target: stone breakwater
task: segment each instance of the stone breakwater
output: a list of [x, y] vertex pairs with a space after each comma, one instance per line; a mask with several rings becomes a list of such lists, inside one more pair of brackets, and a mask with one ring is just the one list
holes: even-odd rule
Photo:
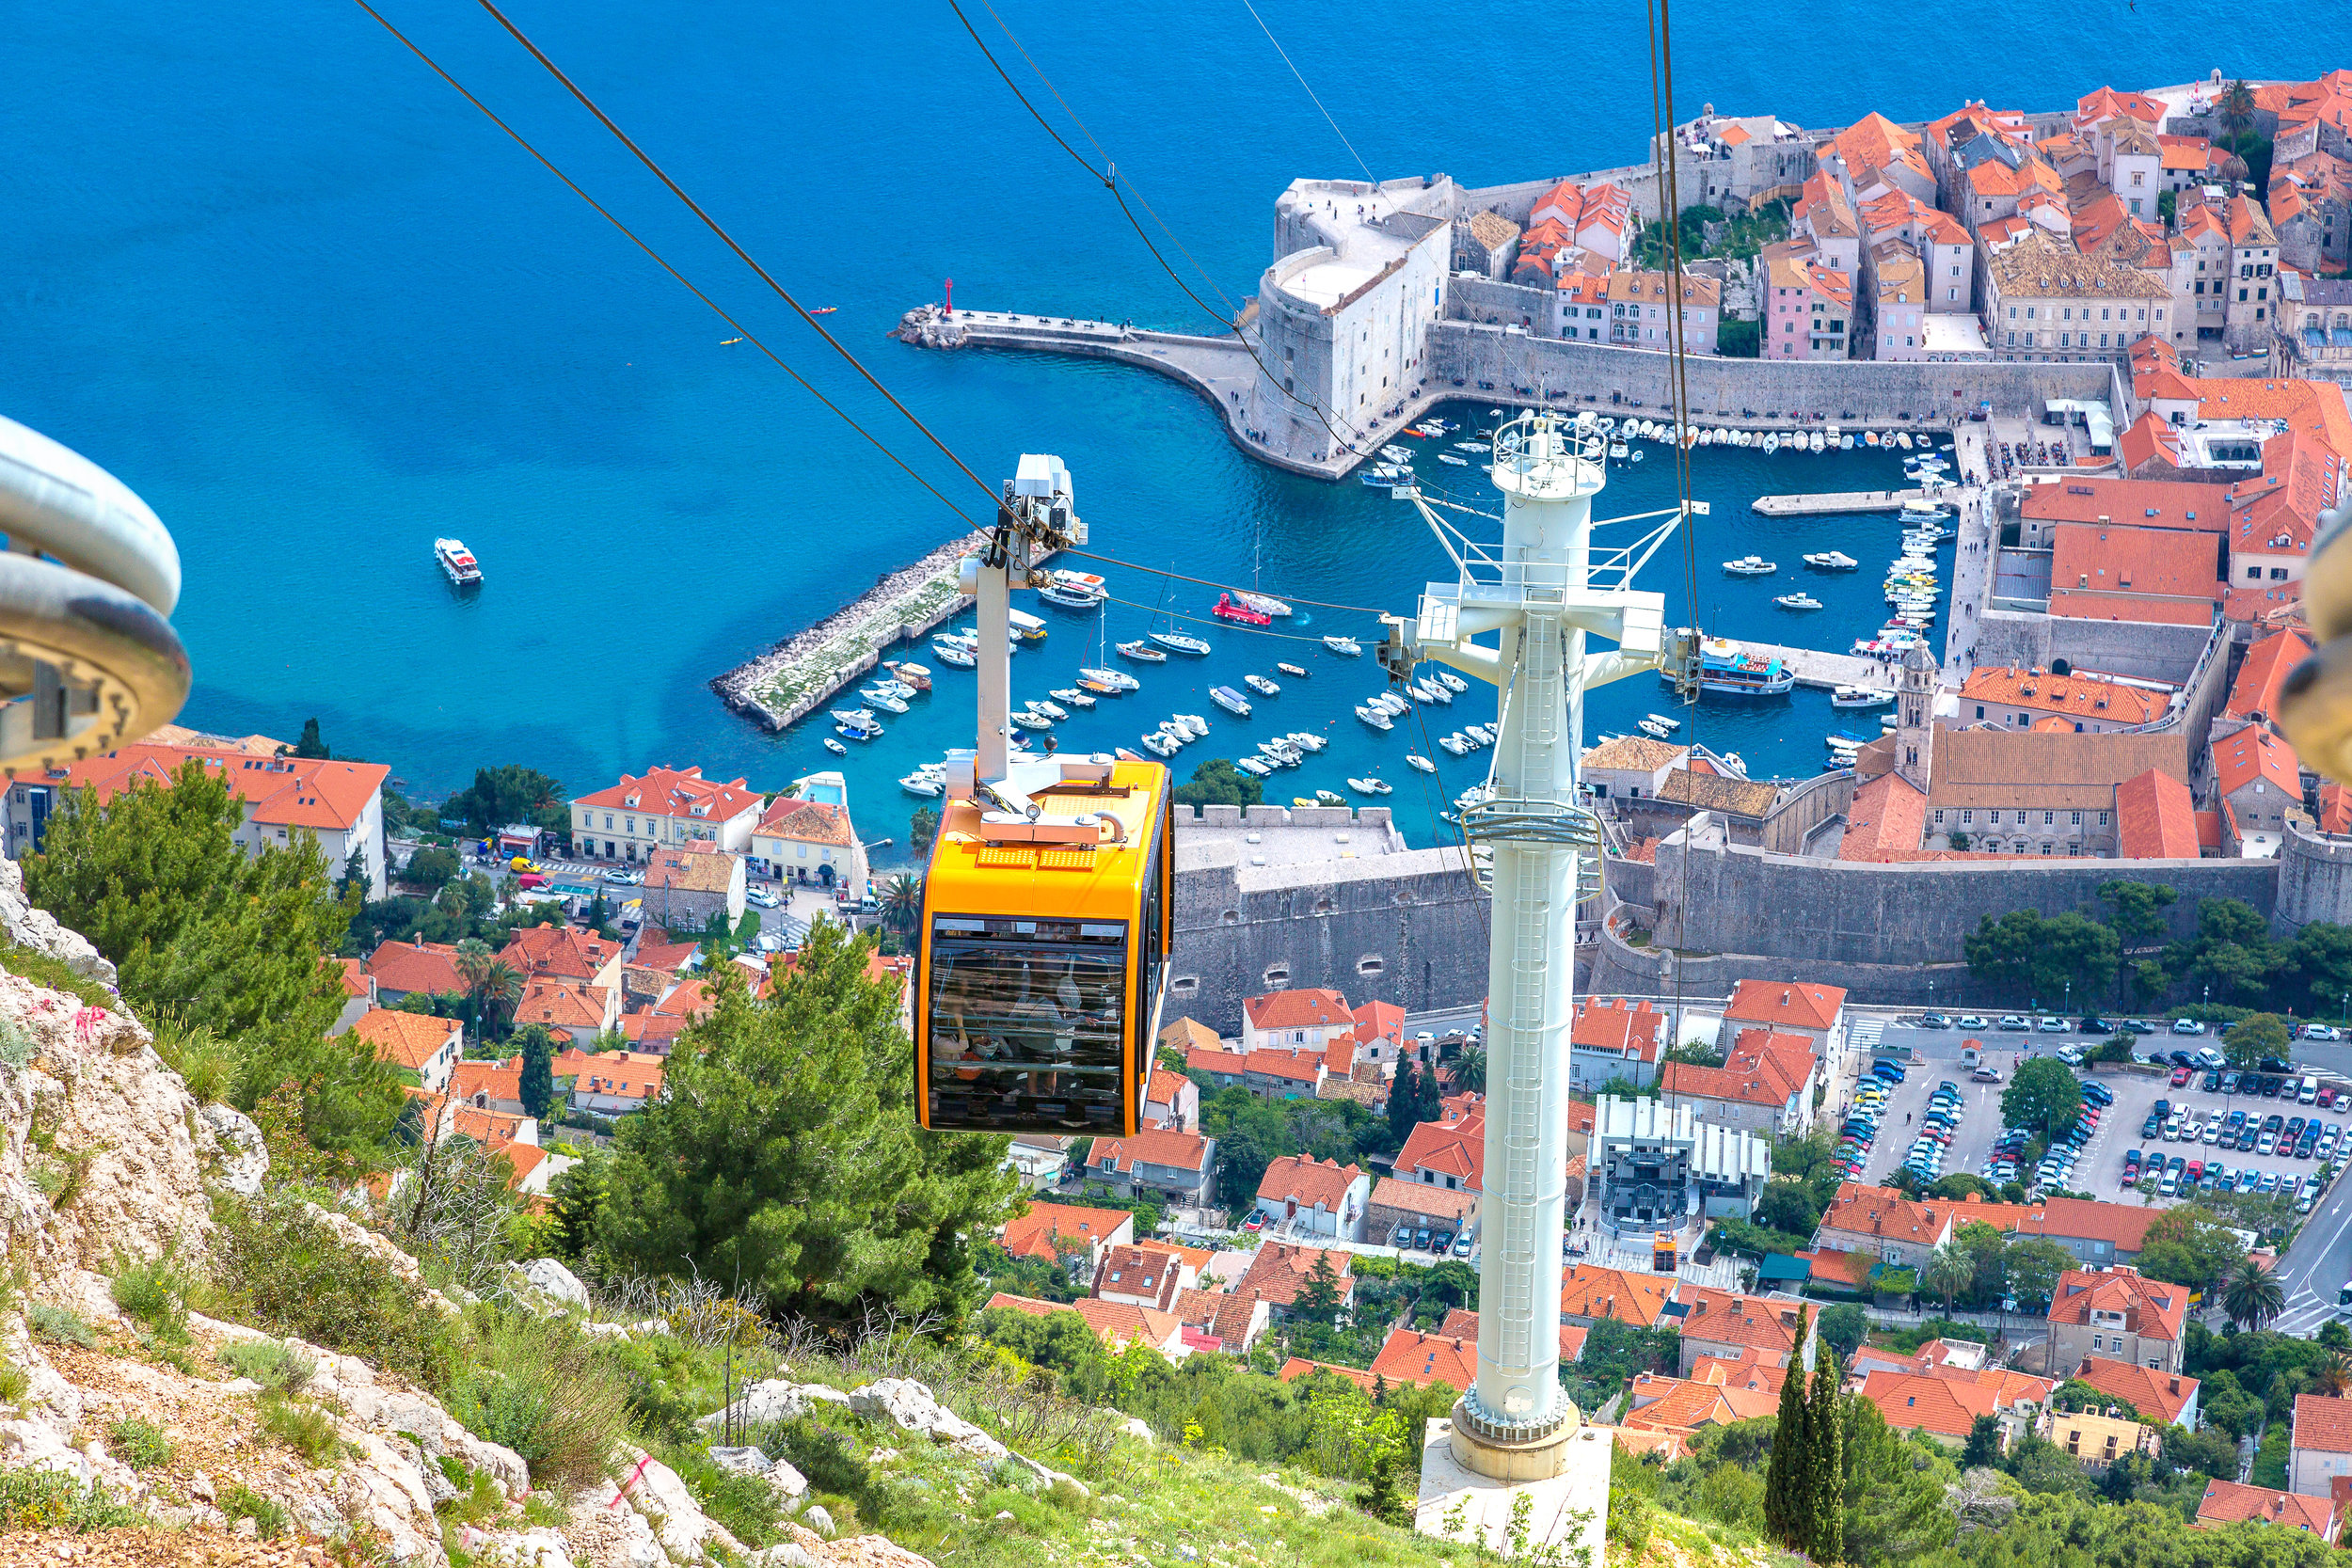
[[851, 603], [748, 661], [712, 679], [710, 687], [730, 708], [772, 733], [783, 730], [874, 669], [883, 655], [901, 643], [916, 640], [974, 602], [957, 589], [959, 562], [979, 544], [977, 534], [961, 534], [905, 568], [887, 575]]

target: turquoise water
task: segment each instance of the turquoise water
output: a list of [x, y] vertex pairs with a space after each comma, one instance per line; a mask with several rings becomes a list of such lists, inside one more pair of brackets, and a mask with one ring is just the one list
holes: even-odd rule
[[[726, 713], [703, 684], [946, 537], [956, 522], [626, 245], [351, 6], [258, 0], [227, 27], [160, 7], [27, 8], [11, 17], [0, 282], [0, 407], [103, 462], [151, 499], [181, 542], [189, 586], [178, 619], [199, 673], [190, 722], [291, 736], [314, 713], [337, 749], [384, 761], [423, 791], [462, 784], [480, 762], [523, 760], [583, 787], [656, 762], [695, 763], [771, 787], [824, 760], [814, 729], [770, 738]], [[1202, 326], [1100, 191], [1042, 136], [943, 7], [538, 4], [517, 18], [803, 295], [989, 479], [1028, 449], [1064, 456], [1099, 548], [1129, 560], [1340, 603], [1403, 609], [1444, 560], [1408, 509], [1359, 485], [1325, 486], [1250, 465], [1192, 395], [1137, 371], [1011, 355], [923, 355], [881, 336], [951, 275], [962, 302]], [[1449, 10], [1311, 0], [1265, 12], [1356, 148], [1383, 175], [1441, 169], [1475, 184], [1634, 157], [1649, 120], [1641, 32], [1559, 9]], [[2352, 12], [2306, 7], [2292, 33], [2222, 40], [2193, 8], [2070, 11], [2064, 52], [1952, 47], [1956, 31], [2002, 38], [2049, 21], [2026, 7], [1835, 8], [1819, 27], [1820, 58], [1755, 47], [1752, 11], [1721, 3], [1679, 8], [1678, 106], [1776, 111], [1807, 124], [1936, 115], [1975, 95], [2034, 109], [2208, 70], [2305, 78], [2352, 57]], [[1025, 3], [1002, 14], [1225, 293], [1245, 298], [1267, 260], [1269, 203], [1295, 173], [1355, 174], [1355, 163], [1239, 6], [1073, 8]], [[409, 2], [394, 20], [945, 488], [948, 471], [471, 7]], [[1758, 491], [1883, 484], [1890, 459], [1700, 452], [1699, 617], [1733, 635], [1784, 635], [1769, 584], [1723, 578], [1723, 557], [1842, 546], [1866, 566], [1804, 630], [1832, 647], [1875, 623], [1875, 569], [1895, 543], [1892, 520], [1767, 524], [1745, 510]], [[1329, 785], [1376, 761], [1417, 838], [1404, 739], [1360, 737], [1349, 711], [1374, 677], [1314, 653], [1312, 680], [1275, 700], [1281, 726], [1346, 734], [1318, 767], [1273, 782]], [[1273, 724], [1227, 721], [1204, 689], [1281, 656], [1220, 630], [1215, 659], [1163, 673], [1071, 741], [1130, 739], [1170, 711], [1201, 712], [1217, 727], [1185, 763]], [[1763, 768], [1816, 768], [1827, 708], [1806, 697], [1765, 711], [1703, 710], [1699, 733]], [[963, 728], [944, 716], [899, 723], [849, 771], [865, 832], [899, 832], [896, 776]], [[476, 599], [454, 600], [427, 559], [431, 537], [456, 531], [483, 556], [490, 581]], [[1057, 615], [1050, 648], [1015, 661], [1024, 696], [1064, 683], [1083, 630]], [[1657, 457], [1613, 484], [1604, 514], [1661, 505], [1669, 479]], [[1634, 681], [1596, 697], [1592, 726], [1624, 729], [1660, 692]], [[1671, 550], [1649, 574], [1677, 617], [1690, 609]], [[1155, 604], [1159, 583], [1118, 571], [1120, 596]], [[1473, 782], [1475, 766], [1439, 755], [1448, 793]], [[1198, 613], [1215, 596], [1180, 584], [1170, 602]], [[1149, 617], [1114, 610], [1114, 635]]]

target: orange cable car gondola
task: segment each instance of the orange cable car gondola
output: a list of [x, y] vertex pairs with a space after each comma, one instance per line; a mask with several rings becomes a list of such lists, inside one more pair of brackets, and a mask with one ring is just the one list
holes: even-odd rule
[[1169, 774], [1157, 764], [1099, 757], [1028, 758], [1010, 750], [1007, 646], [1011, 586], [1032, 587], [1031, 552], [1084, 543], [1084, 529], [1071, 509], [1069, 476], [1057, 458], [1024, 454], [988, 550], [962, 562], [961, 586], [978, 604], [977, 750], [949, 752], [946, 794], [925, 882], [913, 1003], [917, 1121], [928, 1130], [1125, 1136], [1140, 1130], [1167, 976], [1173, 911], [1173, 802]]

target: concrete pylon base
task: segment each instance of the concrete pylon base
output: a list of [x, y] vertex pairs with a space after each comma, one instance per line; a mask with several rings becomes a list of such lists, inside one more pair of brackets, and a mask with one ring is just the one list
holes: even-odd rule
[[1415, 1517], [1416, 1531], [1432, 1537], [1474, 1543], [1508, 1556], [1551, 1547], [1559, 1560], [1603, 1568], [1612, 1445], [1608, 1430], [1573, 1424], [1539, 1442], [1502, 1446], [1475, 1436], [1449, 1419], [1434, 1418], [1427, 1423]]

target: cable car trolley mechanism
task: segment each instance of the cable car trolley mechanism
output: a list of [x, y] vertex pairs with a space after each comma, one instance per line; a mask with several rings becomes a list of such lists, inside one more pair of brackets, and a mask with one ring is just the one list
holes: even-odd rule
[[946, 800], [924, 889], [914, 1004], [917, 1118], [928, 1130], [1125, 1135], [1140, 1128], [1167, 973], [1173, 898], [1173, 821], [1169, 774], [1158, 764], [1095, 758], [1039, 758], [1011, 751], [1008, 655], [1010, 587], [1039, 587], [1045, 579], [1031, 564], [1046, 551], [1085, 543], [1085, 528], [1072, 510], [1070, 478], [1058, 458], [1025, 453], [1006, 491], [989, 546], [962, 562], [961, 588], [977, 599], [979, 644], [977, 748], [948, 752]]

